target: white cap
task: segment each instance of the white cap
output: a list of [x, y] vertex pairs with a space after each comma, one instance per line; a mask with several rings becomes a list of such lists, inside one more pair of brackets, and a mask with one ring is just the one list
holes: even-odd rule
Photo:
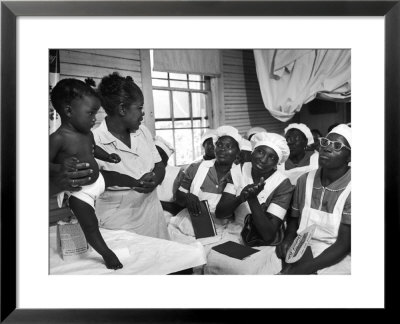
[[155, 145], [158, 146], [166, 153], [169, 158], [175, 151], [172, 145], [160, 136], [155, 136], [154, 141]]
[[300, 123], [292, 123], [287, 126], [284, 131], [285, 133], [285, 134], [291, 129], [297, 129], [302, 132], [305, 136], [308, 142], [307, 143], [308, 145], [312, 145], [314, 143], [314, 139], [310, 129], [304, 124]]
[[251, 128], [247, 131], [246, 136], [247, 139], [252, 135], [259, 132], [267, 132], [267, 130], [261, 127], [255, 127]]
[[351, 129], [348, 125], [344, 124], [339, 124], [331, 130], [328, 134], [328, 135], [332, 133], [338, 134], [342, 136], [346, 139], [350, 146], [351, 148], [352, 144], [352, 134]]
[[243, 138], [242, 137], [240, 144], [239, 142], [239, 147], [241, 151], [250, 151], [251, 153], [252, 149], [252, 146], [250, 141]]
[[278, 164], [285, 163], [288, 158], [290, 154], [290, 150], [287, 143], [286, 139], [282, 136], [278, 134], [272, 133], [260, 132], [262, 133], [257, 133], [251, 138], [251, 142], [253, 145], [253, 152], [256, 147], [263, 145], [267, 146], [271, 148], [275, 151], [279, 158]]
[[207, 129], [203, 134], [201, 138], [201, 144], [203, 145], [206, 140], [210, 138], [214, 139], [213, 140], [214, 143], [216, 140], [217, 135], [216, 134], [216, 130], [214, 129]]
[[239, 147], [242, 138], [238, 131], [235, 127], [227, 125], [223, 125], [225, 126], [221, 126], [216, 129], [216, 140], [221, 137], [224, 136], [229, 136], [233, 138], [238, 144]]

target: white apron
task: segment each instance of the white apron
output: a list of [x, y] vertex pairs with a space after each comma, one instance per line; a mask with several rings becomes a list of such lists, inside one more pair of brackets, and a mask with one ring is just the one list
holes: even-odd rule
[[[345, 190], [339, 196], [332, 213], [322, 211], [311, 208], [311, 205], [313, 186], [315, 176], [317, 169], [308, 174], [306, 183], [305, 200], [305, 204], [301, 216], [300, 224], [297, 232], [298, 234], [308, 227], [314, 224], [318, 225], [310, 242], [311, 249], [314, 258], [321, 254], [324, 250], [332, 245], [336, 241], [340, 225], [345, 202], [351, 191], [351, 181], [347, 186]], [[346, 257], [336, 265], [318, 271], [318, 274], [350, 274], [350, 262], [351, 260], [350, 255]]]
[[[222, 195], [220, 194], [211, 193], [202, 191], [200, 188], [204, 181], [210, 168], [214, 167], [215, 159], [204, 161], [201, 163], [191, 184], [190, 193], [197, 196], [201, 202], [203, 199], [208, 201], [209, 208], [216, 227], [217, 233], [221, 233], [225, 227], [229, 220], [225, 219], [219, 219], [215, 217], [215, 213], [216, 207]], [[179, 237], [174, 229], [178, 229], [181, 234], [193, 237], [195, 236], [189, 213], [187, 208], [186, 208], [170, 219], [169, 230], [173, 240], [175, 239], [181, 241], [189, 242], [192, 240], [187, 240]], [[232, 178], [235, 183], [240, 177], [240, 166], [233, 164], [231, 170]], [[203, 241], [213, 241], [218, 240], [215, 238], [207, 238]]]
[[158, 186], [157, 187], [157, 191], [158, 197], [160, 201], [169, 202], [175, 201], [174, 200], [175, 193], [174, 190], [174, 183], [181, 169], [178, 167], [167, 165], [166, 167], [166, 171], [164, 179], [162, 183]]
[[297, 179], [302, 175], [310, 171], [318, 169], [319, 165], [318, 162], [319, 156], [319, 152], [315, 152], [311, 155], [310, 160], [310, 164], [306, 166], [300, 167], [295, 168], [288, 170], [285, 169], [285, 164], [278, 165], [278, 170], [288, 177], [292, 185], [296, 185]]
[[[278, 170], [264, 181], [265, 185], [263, 190], [259, 193], [257, 197], [260, 204], [264, 203], [271, 194], [287, 177]], [[240, 194], [244, 187], [250, 184], [253, 184], [253, 180], [251, 174], [252, 164], [249, 162], [243, 165], [242, 172], [241, 182], [239, 182], [239, 187], [236, 193], [236, 196], [240, 196]], [[245, 218], [247, 214], [251, 213], [251, 211], [248, 202], [245, 202], [239, 205], [235, 211], [235, 223], [237, 223], [243, 227]]]
[[99, 221], [99, 226], [103, 228], [115, 230], [124, 230], [131, 231], [137, 234], [147, 236], [164, 239], [169, 239], [168, 231], [161, 204], [158, 198], [156, 190], [146, 194], [137, 192], [133, 190], [106, 190], [99, 198], [96, 203], [96, 215]]
[[[281, 261], [276, 255], [275, 250], [275, 246], [261, 246], [253, 248], [260, 250], [260, 251], [243, 260], [232, 258], [211, 249], [207, 256], [207, 263], [204, 268], [204, 274], [237, 275], [262, 274], [276, 274], [280, 272], [281, 268]], [[235, 219], [234, 223], [229, 223], [222, 241], [232, 241], [243, 244], [240, 234], [243, 228], [245, 216], [251, 212], [248, 201], [238, 206], [235, 212]], [[287, 177], [278, 171], [265, 180], [264, 188], [257, 197], [261, 205], [265, 202], [272, 193]], [[254, 183], [251, 174], [252, 163], [245, 163], [241, 171], [241, 176], [237, 182], [239, 185], [235, 196], [239, 196], [245, 186]]]

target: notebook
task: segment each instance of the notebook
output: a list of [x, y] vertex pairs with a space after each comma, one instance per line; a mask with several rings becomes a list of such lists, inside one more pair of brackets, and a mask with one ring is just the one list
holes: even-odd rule
[[215, 227], [214, 222], [210, 213], [209, 208], [208, 202], [205, 200], [200, 202], [200, 215], [194, 215], [190, 214], [191, 219], [196, 239], [209, 237], [216, 236], [216, 231]]
[[222, 244], [212, 247], [212, 249], [218, 252], [226, 255], [230, 257], [242, 260], [253, 254], [257, 252], [259, 252], [259, 250], [246, 246], [240, 244], [232, 241], [229, 241]]

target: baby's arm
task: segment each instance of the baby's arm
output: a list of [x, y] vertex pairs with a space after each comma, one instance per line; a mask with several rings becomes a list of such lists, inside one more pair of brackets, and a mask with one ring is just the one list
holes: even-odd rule
[[94, 148], [94, 156], [95, 158], [106, 162], [114, 163], [118, 163], [121, 161], [120, 156], [114, 153], [110, 154], [108, 153], [100, 147], [96, 145], [94, 140], [93, 133], [92, 136]]
[[110, 154], [105, 151], [101, 148], [99, 146], [95, 145], [94, 153], [94, 157], [97, 159], [107, 162], [114, 163], [118, 163], [121, 161], [120, 156], [114, 153]]

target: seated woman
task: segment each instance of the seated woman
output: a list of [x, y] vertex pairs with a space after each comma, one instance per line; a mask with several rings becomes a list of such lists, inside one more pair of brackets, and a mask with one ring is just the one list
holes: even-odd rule
[[[195, 241], [194, 232], [190, 218], [190, 214], [195, 215], [199, 213], [200, 208], [199, 204], [201, 200], [207, 200], [211, 214], [215, 223], [217, 232], [221, 233], [228, 223], [227, 219], [219, 219], [215, 218], [215, 210], [226, 184], [228, 174], [230, 170], [240, 168], [233, 163], [238, 157], [239, 153], [239, 144], [241, 137], [237, 129], [231, 126], [222, 126], [216, 129], [217, 134], [215, 145], [215, 159], [193, 163], [185, 170], [185, 175], [177, 192], [177, 203], [186, 208], [171, 219], [168, 227], [172, 239], [180, 242], [189, 243]], [[211, 240], [219, 240], [219, 237], [212, 237]]]
[[351, 130], [346, 124], [341, 124], [332, 129], [326, 138], [320, 138], [320, 153], [319, 157], [320, 169], [311, 171], [299, 178], [293, 198], [291, 214], [287, 221], [287, 228], [284, 241], [277, 251], [280, 257], [284, 258], [290, 246], [297, 234], [315, 224], [317, 226], [309, 244], [312, 255], [305, 253], [299, 261], [289, 264], [283, 268], [282, 274], [350, 274], [351, 226], [351, 169], [348, 165], [351, 159]]
[[[243, 164], [241, 181], [238, 185], [228, 183], [216, 209], [216, 217], [223, 219], [230, 217], [234, 213], [234, 224], [230, 224], [228, 231], [230, 235], [225, 239], [244, 244], [240, 235], [245, 221], [245, 217], [251, 217], [253, 225], [260, 236], [260, 240], [269, 245], [282, 239], [282, 228], [287, 209], [289, 208], [294, 188], [287, 177], [277, 170], [277, 164], [284, 163], [289, 155], [289, 148], [284, 137], [277, 134], [262, 132], [254, 135], [251, 141], [254, 147], [251, 157], [251, 163]], [[208, 256], [208, 260], [204, 270], [205, 274], [277, 274], [281, 268], [281, 262], [275, 254], [275, 246], [261, 246], [255, 248], [262, 250], [243, 260], [238, 260], [212, 250]]]
[[159, 136], [155, 136], [154, 142], [159, 153], [161, 157], [162, 161], [165, 166], [165, 176], [161, 184], [157, 188], [157, 194], [162, 206], [167, 224], [169, 223], [171, 216], [176, 215], [183, 208], [176, 203], [176, 193], [182, 179], [184, 175], [183, 171], [181, 167], [173, 166], [168, 164], [168, 160], [175, 151], [172, 145], [165, 140]]
[[291, 123], [284, 131], [286, 139], [290, 150], [290, 155], [286, 163], [279, 166], [279, 170], [288, 177], [293, 185], [295, 185], [298, 178], [305, 173], [318, 168], [318, 152], [311, 151], [307, 151], [307, 146], [313, 144], [314, 142], [313, 136], [309, 128], [304, 124]]

